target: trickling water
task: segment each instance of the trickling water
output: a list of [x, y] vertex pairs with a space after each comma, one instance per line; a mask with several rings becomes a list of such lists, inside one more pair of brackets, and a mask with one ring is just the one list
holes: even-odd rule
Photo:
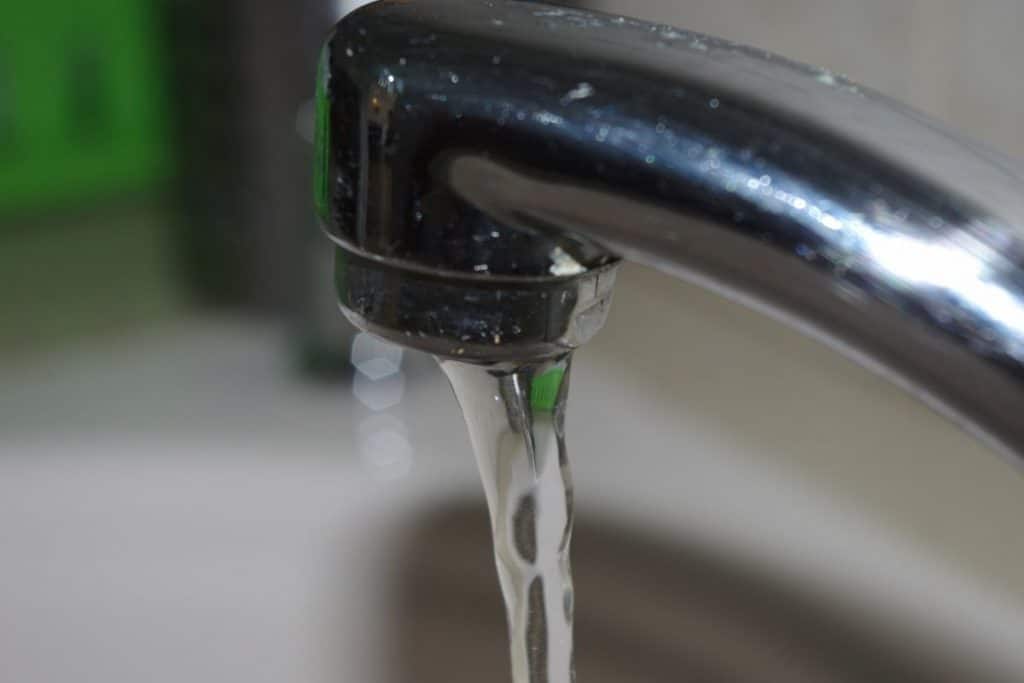
[[442, 367], [447, 374], [464, 413], [486, 493], [491, 519], [497, 568], [507, 610], [514, 683], [569, 683], [574, 680], [572, 631], [573, 613], [573, 592], [569, 553], [573, 522], [573, 494], [564, 436], [564, 421], [572, 356], [561, 359], [529, 364], [483, 366], [454, 361], [442, 361]]

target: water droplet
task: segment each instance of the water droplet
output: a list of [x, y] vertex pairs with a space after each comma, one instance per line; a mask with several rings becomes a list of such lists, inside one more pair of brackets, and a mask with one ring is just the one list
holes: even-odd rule
[[533, 116], [535, 120], [545, 126], [560, 125], [564, 123], [564, 119], [562, 117], [547, 111], [540, 111]]
[[578, 86], [567, 93], [563, 99], [563, 103], [568, 103], [574, 101], [586, 99], [593, 96], [595, 93], [595, 88], [590, 83], [582, 82]]
[[712, 98], [709, 102], [708, 104], [711, 109], [718, 109], [720, 105], [720, 101], [716, 98]]

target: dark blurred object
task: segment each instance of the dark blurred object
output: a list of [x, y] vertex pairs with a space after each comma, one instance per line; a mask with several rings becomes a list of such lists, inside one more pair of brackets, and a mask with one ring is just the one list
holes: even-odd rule
[[[636, 530], [596, 524], [584, 512], [576, 524], [573, 559], [575, 578], [578, 679], [590, 683], [616, 683], [623, 681], [709, 683], [862, 683], [866, 681], [945, 682], [1004, 680], [977, 662], [953, 661], [941, 650], [922, 652], [910, 637], [901, 642], [877, 632], [860, 616], [814, 600], [756, 570], [732, 563], [699, 547], [661, 541]], [[398, 615], [394, 683], [446, 683], [452, 680], [507, 680], [508, 662], [507, 629], [493, 560], [487, 511], [483, 505], [464, 504], [430, 513], [409, 539], [400, 562], [393, 610]]]
[[165, 29], [170, 44], [169, 80], [174, 90], [172, 108], [178, 143], [176, 147], [181, 172], [178, 180], [180, 257], [191, 291], [200, 302], [291, 314], [304, 298], [300, 276], [308, 271], [302, 260], [303, 246], [314, 229], [311, 213], [311, 154], [296, 132], [296, 112], [312, 97], [318, 49], [330, 20], [325, 0], [260, 1], [162, 0]]
[[169, 173], [165, 105], [167, 94], [159, 77], [160, 43], [157, 39], [151, 3], [146, 0], [97, 0], [84, 4], [66, 0], [49, 3], [6, 3], [0, 11], [4, 39], [0, 45], [0, 213], [53, 212], [158, 189]]
[[298, 365], [309, 374], [327, 378], [349, 376], [349, 345], [353, 331], [335, 306], [332, 282], [333, 257], [315, 222], [312, 203], [312, 147], [299, 130], [311, 116], [319, 49], [336, 16], [336, 3], [325, 0], [261, 1], [163, 0], [165, 25], [171, 48], [170, 68], [180, 169], [177, 187], [179, 261], [194, 299], [203, 304], [262, 312], [284, 318], [291, 324]]

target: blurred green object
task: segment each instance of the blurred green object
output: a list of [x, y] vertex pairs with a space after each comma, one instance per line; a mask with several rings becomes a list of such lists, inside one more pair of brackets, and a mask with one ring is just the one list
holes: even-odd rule
[[159, 31], [152, 15], [152, 3], [145, 0], [60, 0], [46, 3], [7, 2], [0, 9], [0, 25], [4, 26], [4, 38], [0, 43], [0, 212], [34, 210], [91, 201], [108, 196], [150, 190], [166, 178], [170, 167], [164, 112], [163, 80], [160, 73]]

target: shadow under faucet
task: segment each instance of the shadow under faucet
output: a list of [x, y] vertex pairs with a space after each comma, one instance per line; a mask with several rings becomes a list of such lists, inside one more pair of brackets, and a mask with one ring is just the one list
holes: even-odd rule
[[[925, 638], [922, 642], [881, 633], [869, 619], [802, 593], [789, 582], [774, 580], [767, 573], [719, 556], [699, 543], [673, 541], [644, 530], [610, 523], [595, 514], [583, 514], [575, 531], [575, 581], [580, 600], [576, 617], [578, 679], [598, 683], [627, 680], [654, 683], [685, 681], [692, 683], [786, 681], [790, 683], [852, 683], [866, 681], [917, 681], [944, 682], [1004, 680], [1005, 676], [982, 658], [956, 656]], [[387, 637], [395, 647], [386, 653], [392, 683], [445, 683], [454, 677], [470, 680], [505, 680], [508, 637], [493, 567], [486, 507], [467, 501], [455, 501], [441, 508], [430, 508], [403, 537], [391, 589], [395, 628]]]

